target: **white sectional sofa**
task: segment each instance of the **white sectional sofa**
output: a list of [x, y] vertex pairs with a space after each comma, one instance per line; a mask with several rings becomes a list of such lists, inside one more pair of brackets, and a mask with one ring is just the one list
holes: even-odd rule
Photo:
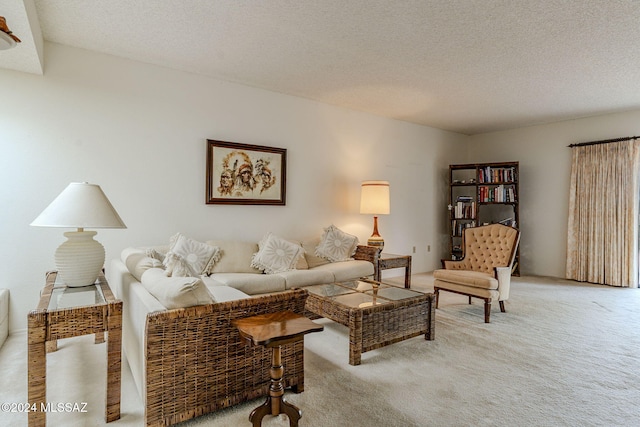
[[[229, 324], [232, 319], [276, 311], [289, 310], [303, 314], [306, 292], [299, 289], [310, 285], [351, 280], [373, 275], [378, 249], [367, 246], [357, 246], [352, 259], [332, 262], [315, 255], [315, 248], [322, 243], [319, 238], [298, 242], [305, 250], [293, 269], [268, 274], [251, 266], [259, 249], [258, 242], [224, 241], [207, 241], [207, 245], [219, 248], [216, 262], [209, 270], [210, 274], [197, 277], [167, 277], [160, 261], [168, 247], [127, 248], [123, 251], [120, 259], [113, 259], [107, 271], [107, 278], [116, 297], [123, 300], [123, 353], [130, 367], [138, 390], [145, 403], [145, 425], [170, 425], [250, 399], [268, 394], [270, 353], [268, 349], [254, 348], [250, 351], [238, 342], [236, 330]], [[304, 388], [303, 344], [284, 345], [285, 385], [299, 392]]]

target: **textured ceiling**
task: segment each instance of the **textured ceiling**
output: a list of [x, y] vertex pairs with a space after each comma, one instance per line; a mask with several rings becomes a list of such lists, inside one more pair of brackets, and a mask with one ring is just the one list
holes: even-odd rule
[[634, 0], [309, 0], [23, 0], [0, 0], [0, 15], [6, 16], [9, 26], [24, 42], [14, 49], [0, 52], [0, 67], [46, 75], [46, 55], [37, 49], [39, 39], [173, 68], [388, 117], [467, 134], [471, 134], [640, 108], [640, 1]]

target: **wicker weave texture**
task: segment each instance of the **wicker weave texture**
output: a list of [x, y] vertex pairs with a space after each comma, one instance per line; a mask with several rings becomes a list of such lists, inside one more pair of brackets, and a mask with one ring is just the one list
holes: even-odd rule
[[323, 297], [314, 294], [310, 294], [306, 304], [307, 316], [313, 318], [320, 316], [349, 327], [349, 363], [353, 365], [360, 365], [362, 353], [423, 334], [427, 340], [433, 340], [435, 336], [435, 312], [434, 295], [430, 293], [406, 299], [395, 301], [382, 305], [359, 308], [348, 307]]
[[[270, 382], [271, 350], [260, 346], [253, 348], [240, 339], [237, 329], [231, 325], [231, 320], [262, 314], [289, 310], [303, 315], [307, 292], [302, 289], [241, 300], [152, 313], [148, 315], [146, 327], [146, 425], [151, 426], [168, 426], [258, 397], [267, 395]], [[284, 384], [299, 392], [304, 390], [303, 341], [282, 346], [282, 359], [285, 373]]]
[[[48, 309], [51, 300], [57, 273], [48, 271], [45, 287], [42, 291], [37, 308], [28, 314], [28, 401], [37, 407], [46, 402], [46, 353], [57, 350], [57, 340], [95, 333], [97, 342], [104, 342], [104, 333], [108, 335], [107, 354], [107, 371], [105, 417], [106, 422], [117, 421], [120, 417], [121, 373], [121, 339], [122, 317], [122, 301], [116, 300], [103, 274], [98, 277], [97, 284], [101, 289], [105, 298], [105, 302], [92, 305], [74, 307], [63, 309]], [[46, 422], [46, 411], [33, 411], [28, 414], [28, 426], [44, 426]]]

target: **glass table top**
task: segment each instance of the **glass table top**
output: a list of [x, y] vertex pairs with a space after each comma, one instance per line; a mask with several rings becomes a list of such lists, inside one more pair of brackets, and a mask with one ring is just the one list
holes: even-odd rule
[[55, 282], [47, 310], [64, 309], [105, 303], [106, 301], [101, 286], [94, 284], [81, 287], [68, 287], [60, 280], [58, 275]]
[[309, 286], [304, 288], [310, 293], [333, 301], [348, 307], [361, 308], [374, 305], [380, 305], [404, 299], [416, 297], [423, 294], [419, 292], [382, 283], [359, 280], [354, 281]]

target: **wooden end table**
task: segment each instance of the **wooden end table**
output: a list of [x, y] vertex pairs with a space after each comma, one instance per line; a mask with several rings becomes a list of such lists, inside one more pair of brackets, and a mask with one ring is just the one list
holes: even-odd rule
[[282, 381], [284, 370], [281, 360], [281, 345], [302, 340], [305, 334], [322, 331], [324, 327], [313, 322], [304, 316], [288, 311], [274, 313], [264, 314], [241, 319], [232, 320], [231, 324], [238, 328], [240, 336], [253, 346], [261, 345], [272, 349], [272, 366], [270, 370], [271, 383], [269, 390], [269, 395], [264, 403], [252, 411], [249, 418], [254, 427], [259, 427], [265, 415], [270, 414], [274, 416], [285, 413], [289, 418], [291, 427], [297, 427], [302, 414], [299, 408], [285, 401], [284, 396], [284, 387]]
[[116, 300], [103, 274], [100, 274], [95, 284], [82, 287], [68, 287], [62, 283], [56, 282], [57, 272], [47, 272], [45, 288], [42, 290], [38, 308], [28, 313], [28, 403], [36, 410], [28, 412], [28, 426], [45, 426], [48, 407], [46, 399], [46, 353], [58, 350], [56, 340], [95, 333], [95, 343], [105, 342], [104, 333], [107, 332], [107, 374], [105, 420], [111, 422], [120, 419], [122, 301]]
[[400, 255], [384, 253], [381, 253], [378, 258], [377, 264], [375, 267], [374, 280], [380, 282], [381, 280], [381, 274], [382, 270], [397, 268], [405, 268], [405, 288], [409, 289], [411, 282], [411, 267], [412, 257], [409, 255]]

